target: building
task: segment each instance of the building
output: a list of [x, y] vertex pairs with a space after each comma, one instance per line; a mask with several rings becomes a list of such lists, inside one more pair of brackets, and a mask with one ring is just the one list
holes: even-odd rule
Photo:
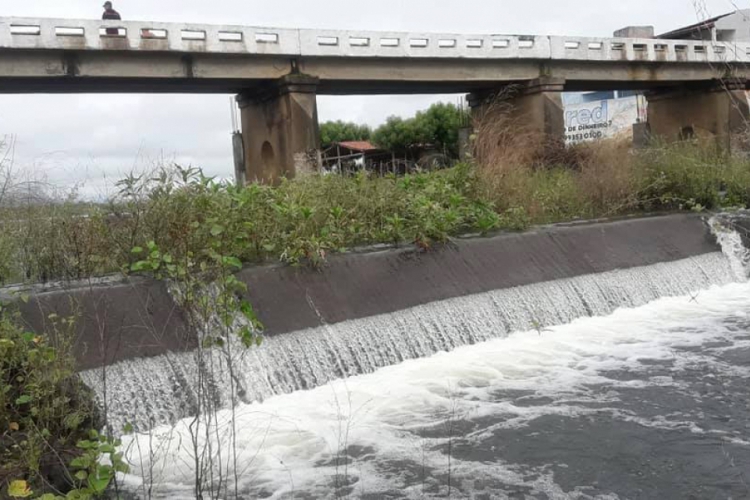
[[368, 141], [344, 141], [333, 143], [323, 151], [322, 160], [323, 168], [330, 172], [344, 173], [348, 172], [350, 173], [364, 169], [379, 172], [386, 171], [393, 159], [392, 152], [380, 149]]
[[656, 38], [666, 39], [687, 40], [700, 40], [726, 42], [746, 42], [750, 41], [750, 9], [739, 10], [702, 21], [698, 23], [668, 32], [658, 36]]

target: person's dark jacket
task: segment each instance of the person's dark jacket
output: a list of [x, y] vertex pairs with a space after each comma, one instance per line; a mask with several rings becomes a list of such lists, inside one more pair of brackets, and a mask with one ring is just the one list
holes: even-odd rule
[[102, 16], [103, 21], [104, 20], [121, 20], [121, 17], [119, 13], [113, 9], [109, 9], [105, 10]]
[[[121, 20], [121, 17], [119, 13], [113, 9], [108, 9], [103, 12], [102, 19], [105, 20]], [[115, 36], [119, 35], [119, 28], [107, 28], [105, 33], [109, 36]]]

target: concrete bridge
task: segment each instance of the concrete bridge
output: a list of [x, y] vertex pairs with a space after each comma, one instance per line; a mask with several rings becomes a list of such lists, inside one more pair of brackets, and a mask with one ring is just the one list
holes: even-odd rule
[[742, 121], [748, 108], [744, 93], [750, 73], [750, 44], [684, 40], [501, 35], [474, 35], [287, 29], [212, 25], [54, 19], [0, 18], [0, 93], [47, 93], [110, 92], [237, 93], [242, 113], [247, 178], [269, 180], [313, 167], [318, 143], [316, 94], [473, 93], [472, 104], [480, 110], [490, 95], [511, 85], [517, 90], [514, 103], [527, 124], [541, 133], [559, 135], [563, 126], [560, 91], [641, 89], [651, 91], [650, 121], [653, 133], [674, 139], [688, 127], [724, 137]]

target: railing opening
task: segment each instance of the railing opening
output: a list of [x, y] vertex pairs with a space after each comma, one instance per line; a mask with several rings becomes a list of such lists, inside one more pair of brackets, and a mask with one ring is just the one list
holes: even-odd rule
[[85, 35], [85, 31], [83, 27], [56, 27], [55, 32], [56, 36], [68, 36], [81, 37]]
[[443, 39], [439, 40], [438, 45], [441, 48], [455, 48], [457, 45], [457, 41], [454, 39]]
[[13, 35], [40, 35], [41, 31], [41, 27], [38, 25], [10, 25], [10, 33]]
[[370, 45], [370, 39], [366, 37], [350, 37], [349, 39], [349, 43], [351, 46], [360, 47], [366, 47]]
[[166, 39], [168, 36], [168, 31], [164, 29], [143, 28], [141, 31], [141, 38], [148, 39]]
[[410, 46], [416, 48], [425, 48], [427, 47], [429, 43], [428, 39], [424, 38], [416, 38], [410, 40]]
[[317, 40], [318, 40], [318, 44], [322, 46], [337, 46], [339, 43], [339, 39], [338, 37], [330, 36], [319, 36]]
[[127, 36], [127, 29], [122, 27], [101, 27], [99, 30], [100, 37], [105, 38], [123, 38]]
[[243, 36], [242, 32], [219, 31], [218, 34], [219, 41], [226, 42], [243, 42]]
[[206, 32], [201, 30], [181, 30], [181, 37], [183, 40], [194, 41], [206, 41]]
[[278, 43], [279, 39], [278, 34], [274, 33], [257, 33], [255, 36], [256, 43]]
[[400, 39], [396, 38], [382, 38], [380, 41], [380, 45], [383, 47], [398, 47], [400, 44]]

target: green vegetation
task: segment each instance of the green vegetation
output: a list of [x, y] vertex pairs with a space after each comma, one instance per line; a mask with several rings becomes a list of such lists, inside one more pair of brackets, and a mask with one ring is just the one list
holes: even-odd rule
[[371, 136], [372, 132], [369, 126], [365, 125], [359, 125], [354, 123], [339, 121], [331, 121], [320, 124], [321, 144], [324, 149], [336, 142], [369, 140]]
[[436, 103], [424, 111], [417, 113], [415, 117], [407, 119], [393, 116], [388, 118], [386, 123], [378, 128], [373, 134], [372, 140], [378, 146], [384, 149], [400, 152], [406, 150], [414, 145], [430, 145], [454, 157], [458, 157], [458, 134], [460, 128], [469, 124], [469, 119], [466, 112], [455, 105], [448, 103]]
[[[601, 142], [568, 147], [544, 141], [494, 117], [491, 122], [475, 124], [474, 160], [445, 170], [381, 177], [362, 172], [355, 176], [314, 175], [283, 181], [278, 186], [252, 185], [241, 188], [206, 177], [197, 169], [163, 168], [151, 175], [130, 176], [118, 182], [118, 193], [107, 205], [79, 203], [74, 197], [58, 201], [39, 195], [31, 202], [13, 189], [7, 163], [0, 159], [0, 283], [82, 279], [114, 272], [142, 272], [181, 284], [180, 299], [207, 347], [220, 347], [225, 354], [231, 382], [235, 379], [228, 335], [238, 335], [245, 348], [259, 343], [261, 327], [250, 304], [236, 299], [245, 286], [233, 274], [245, 263], [281, 262], [290, 265], [324, 266], [331, 254], [370, 244], [410, 245], [425, 252], [457, 235], [505, 230], [522, 230], [530, 225], [660, 210], [710, 210], [750, 206], [750, 158], [719, 152], [713, 143], [684, 142], [635, 151], [623, 142]], [[48, 318], [53, 328], [42, 337], [25, 332], [6, 309], [0, 309], [0, 496], [85, 499], [96, 498], [113, 485], [116, 472], [126, 470], [114, 439], [99, 434], [102, 424], [92, 396], [75, 375], [70, 340], [75, 318]], [[373, 135], [380, 145], [395, 149], [417, 143], [430, 143], [450, 150], [457, 143], [457, 131], [465, 117], [452, 105], [436, 105], [410, 121], [393, 118]], [[201, 387], [196, 428], [210, 428], [214, 401], [209, 389]], [[328, 140], [363, 138], [366, 131], [344, 123], [329, 127]], [[219, 292], [208, 298], [205, 283], [219, 284]], [[216, 330], [207, 319], [220, 319]]]
[[460, 128], [469, 125], [470, 120], [467, 112], [450, 103], [436, 103], [424, 111], [418, 112], [414, 117], [406, 119], [395, 116], [389, 117], [386, 122], [373, 132], [369, 126], [339, 121], [323, 123], [320, 128], [321, 134], [321, 143], [324, 149], [335, 142], [365, 140], [370, 140], [378, 147], [396, 152], [403, 152], [416, 145], [422, 146], [429, 145], [453, 157], [458, 157], [458, 134]]
[[207, 179], [195, 170], [163, 170], [155, 178], [131, 177], [121, 182], [118, 197], [107, 207], [92, 206], [87, 217], [69, 215], [76, 207], [68, 203], [28, 207], [14, 211], [5, 222], [4, 244], [14, 249], [3, 256], [4, 268], [12, 270], [5, 281], [76, 279], [127, 269], [141, 258], [132, 252], [133, 248], [147, 248], [151, 242], [176, 262], [193, 261], [198, 264], [214, 262], [216, 250], [212, 244], [219, 233], [222, 237], [221, 255], [231, 256], [243, 262], [260, 262], [275, 260], [291, 264], [321, 265], [328, 254], [356, 246], [384, 242], [418, 243], [422, 248], [462, 232], [487, 231], [499, 226], [518, 226], [518, 221], [507, 221], [477, 195], [477, 176], [469, 165], [429, 174], [380, 178], [361, 175], [351, 178], [336, 176], [315, 176], [284, 182], [278, 187], [255, 185], [241, 188]]
[[[117, 471], [124, 472], [128, 470], [116, 448], [120, 443], [95, 431], [102, 426], [96, 405], [91, 394], [75, 374], [75, 362], [72, 356], [69, 332], [76, 319], [49, 317], [53, 328], [43, 337], [28, 333], [17, 327], [15, 319], [6, 309], [0, 309], [0, 497], [23, 498], [31, 497], [51, 500], [62, 498], [82, 500], [101, 497], [113, 481]], [[109, 460], [108, 465], [100, 461], [105, 455]]]
[[282, 183], [276, 187], [257, 185], [240, 188], [203, 177], [197, 169], [163, 169], [154, 176], [129, 177], [119, 183], [119, 194], [108, 206], [92, 205], [84, 208], [74, 201], [12, 206], [0, 211], [4, 231], [0, 234], [0, 279], [7, 282], [81, 279], [118, 271], [130, 272], [132, 264], [143, 259], [132, 248], [146, 248], [151, 244], [175, 261], [215, 266], [217, 255], [228, 256], [242, 263], [278, 262], [321, 266], [329, 255], [357, 246], [379, 243], [414, 244], [424, 249], [462, 233], [484, 233], [497, 229], [517, 230], [535, 224], [657, 210], [704, 209], [750, 205], [750, 159], [717, 153], [713, 147], [692, 143], [664, 145], [641, 151], [630, 151], [627, 145], [607, 142], [574, 147], [549, 157], [556, 161], [530, 162], [514, 148], [513, 153], [491, 163], [463, 164], [447, 170], [396, 177], [377, 177], [362, 173], [354, 177], [310, 176]]

